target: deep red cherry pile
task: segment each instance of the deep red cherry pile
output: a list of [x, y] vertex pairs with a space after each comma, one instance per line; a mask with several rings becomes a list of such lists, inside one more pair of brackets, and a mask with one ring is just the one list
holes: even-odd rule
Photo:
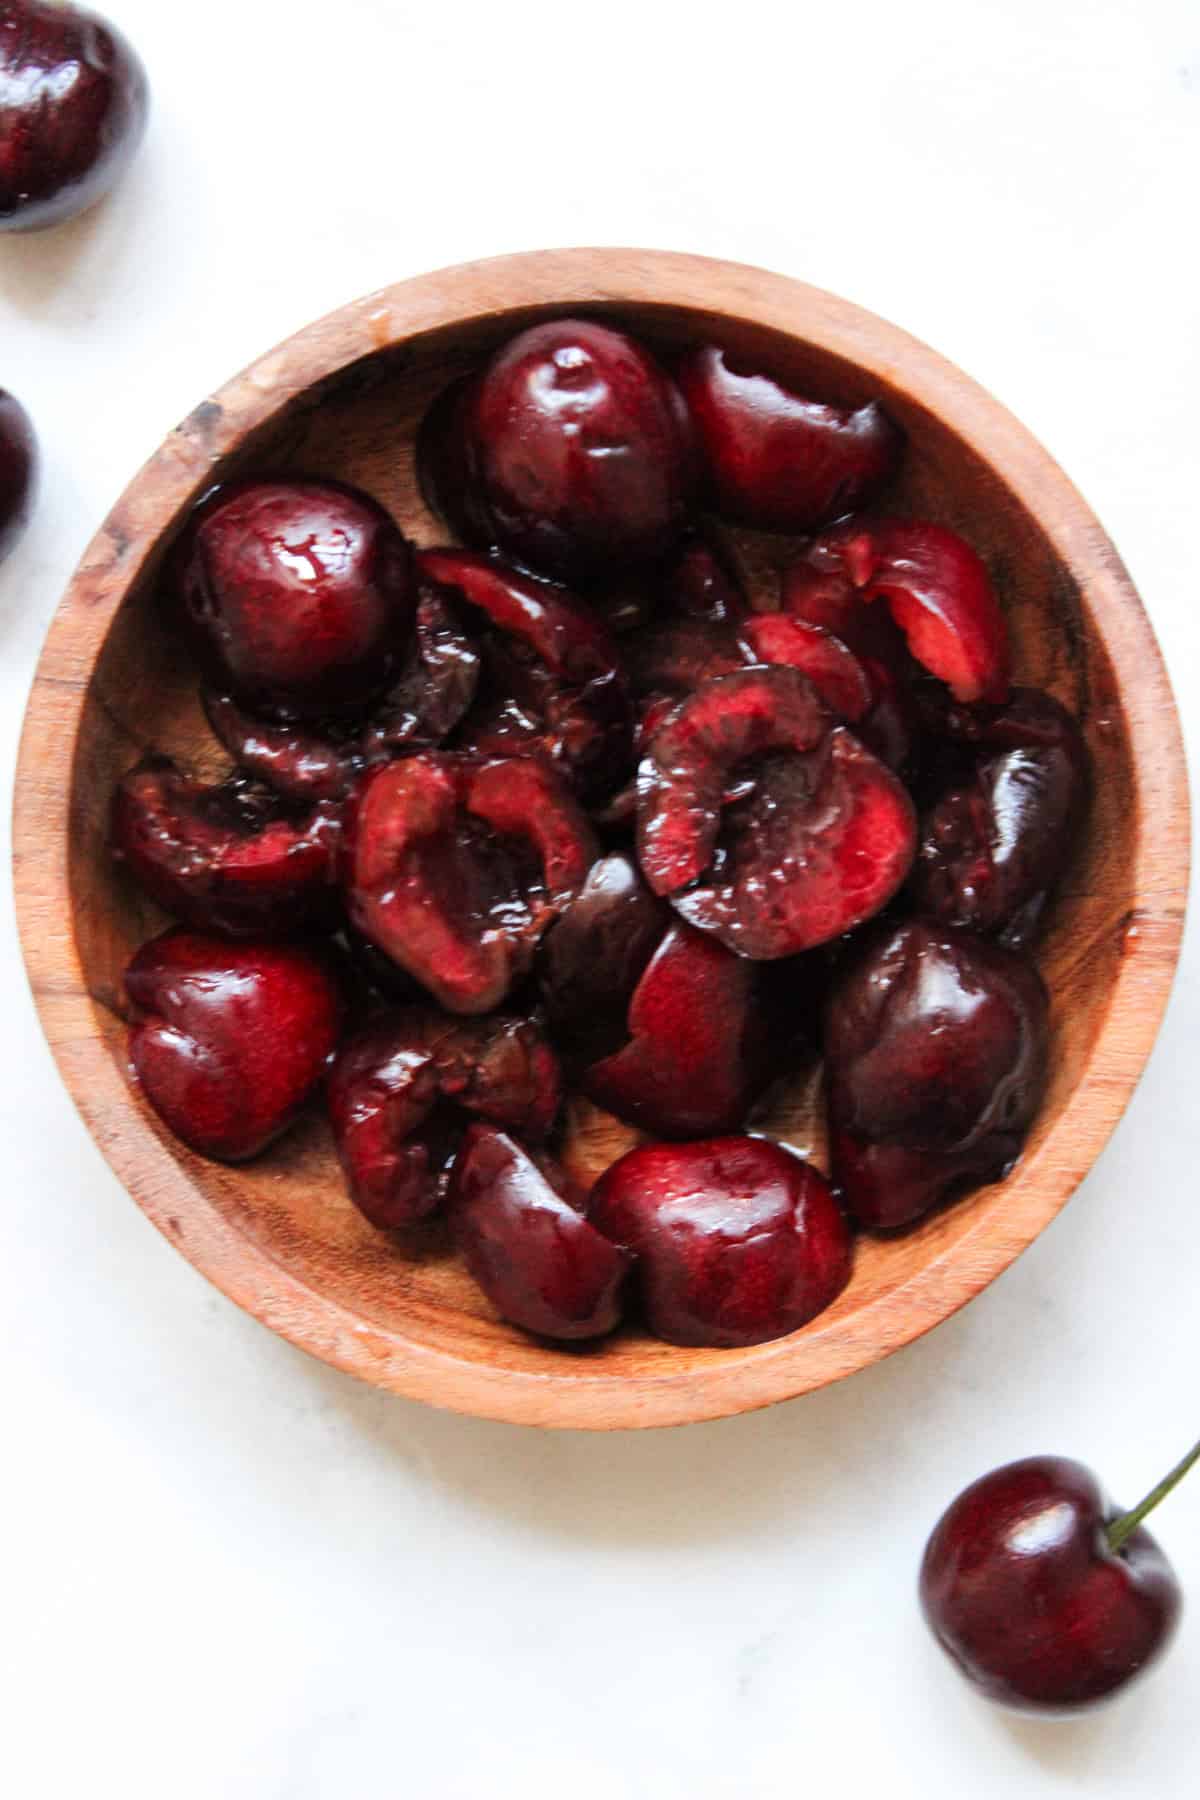
[[[943, 524], [873, 511], [905, 453], [902, 430], [874, 403], [849, 411], [796, 394], [766, 371], [708, 345], [670, 367], [610, 325], [563, 318], [524, 331], [434, 402], [417, 444], [423, 492], [460, 544], [416, 549], [372, 497], [330, 480], [271, 475], [216, 489], [200, 504], [167, 561], [161, 601], [200, 665], [207, 718], [234, 766], [215, 786], [159, 756], [129, 771], [113, 799], [112, 843], [129, 874], [181, 924], [140, 949], [127, 974], [133, 1068], [152, 1107], [199, 1154], [234, 1161], [259, 1154], [323, 1091], [351, 1200], [381, 1230], [447, 1214], [470, 1269], [504, 1319], [547, 1338], [594, 1338], [630, 1315], [679, 1345], [746, 1346], [796, 1330], [830, 1304], [850, 1277], [854, 1228], [895, 1229], [1013, 1166], [1047, 1079], [1047, 996], [1030, 952], [1087, 801], [1087, 760], [1078, 726], [1049, 694], [1012, 686], [1008, 632], [985, 563]], [[826, 1061], [831, 1151], [829, 1176], [748, 1127], [768, 1086], [820, 1050]], [[648, 1136], [585, 1192], [555, 1155], [566, 1094], [581, 1094]], [[732, 525], [778, 534], [777, 584], [750, 584]]]

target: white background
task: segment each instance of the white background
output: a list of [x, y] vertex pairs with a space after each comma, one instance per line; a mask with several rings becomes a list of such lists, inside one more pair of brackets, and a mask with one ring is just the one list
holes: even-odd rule
[[[25, 992], [6, 894], [1, 966], [0, 1403], [6, 1471], [0, 1478], [0, 1788], [23, 1800], [109, 1794], [133, 1800], [318, 1800], [401, 1795], [417, 1800], [765, 1800], [794, 1795], [1191, 1797], [1199, 1786], [1200, 1601], [1162, 1670], [1109, 1712], [1063, 1726], [1014, 1721], [977, 1703], [927, 1642], [912, 1596], [918, 1553], [937, 1514], [961, 1484], [1000, 1460], [1045, 1449], [1079, 1455], [1131, 1502], [1200, 1431], [1197, 1403], [1200, 969], [1193, 932], [1159, 1050], [1115, 1140], [1064, 1215], [988, 1294], [911, 1351], [824, 1394], [728, 1422], [644, 1436], [548, 1434], [455, 1418], [371, 1392], [303, 1357], [236, 1311], [155, 1235], [109, 1173], [60, 1088]], [[41, 237], [0, 240], [0, 383], [20, 393], [40, 427], [47, 472], [37, 521], [0, 578], [0, 743], [9, 768], [41, 635], [83, 546], [128, 477], [190, 406], [270, 344], [341, 301], [405, 275], [499, 251], [608, 242], [701, 251], [768, 266], [834, 289], [916, 332], [993, 389], [1060, 458], [1117, 540], [1152, 613], [1188, 727], [1200, 704], [1197, 574], [1197, 176], [1200, 171], [1200, 18], [1189, 0], [911, 0], [828, 5], [466, 4], [414, 8], [391, 0], [123, 0], [118, 15], [149, 64], [157, 109], [142, 158], [117, 198], [80, 223]], [[1162, 1510], [1156, 1529], [1200, 1597], [1200, 1475]]]

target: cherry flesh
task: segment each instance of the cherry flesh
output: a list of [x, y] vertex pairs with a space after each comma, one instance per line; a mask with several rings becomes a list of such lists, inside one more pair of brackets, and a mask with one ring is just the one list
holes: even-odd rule
[[1151, 1534], [1139, 1525], [1113, 1545], [1121, 1512], [1110, 1505], [1094, 1475], [1081, 1464], [1058, 1456], [1035, 1456], [998, 1468], [966, 1488], [945, 1512], [928, 1541], [919, 1577], [923, 1614], [940, 1645], [967, 1680], [988, 1699], [1021, 1711], [1054, 1714], [1074, 1713], [1110, 1698], [1155, 1662], [1169, 1644], [1181, 1613], [1182, 1597], [1175, 1574]]
[[597, 852], [591, 829], [568, 788], [547, 766], [535, 760], [420, 753], [371, 770], [359, 785], [347, 811], [343, 878], [351, 922], [452, 1012], [481, 1014], [496, 1006], [528, 970], [540, 935], [582, 884]]
[[53, 226], [85, 210], [112, 189], [128, 167], [143, 137], [148, 111], [149, 93], [144, 67], [130, 44], [111, 23], [82, 6], [12, 0], [0, 10], [0, 231], [28, 231]]
[[341, 992], [329, 962], [300, 945], [258, 942], [238, 943], [175, 928], [141, 947], [126, 970], [125, 987], [137, 1015], [128, 1035], [131, 1064], [149, 1102], [173, 1133], [201, 1156], [235, 1164], [258, 1155], [296, 1120], [316, 1091], [337, 1042], [343, 1011]]
[[716, 510], [731, 521], [769, 531], [800, 533], [859, 508], [877, 494], [895, 470], [904, 443], [903, 434], [875, 402], [851, 411], [813, 402], [713, 345], [690, 352], [680, 364], [679, 379], [709, 474]]
[[632, 1252], [636, 1260], [634, 1280], [648, 1328], [669, 1343], [693, 1346], [734, 1347], [764, 1342], [799, 1329], [829, 1305], [849, 1279], [852, 1257], [850, 1232], [824, 1177], [793, 1154], [764, 1139], [732, 1136], [681, 1144], [652, 1144], [630, 1151], [606, 1172], [593, 1191], [589, 1217], [605, 1235]]
[[622, 1295], [631, 1262], [630, 1253], [608, 1240], [585, 1215], [586, 1199], [560, 1168], [543, 1156], [535, 1160], [513, 1137], [488, 1125], [471, 1125], [453, 1167], [450, 1201], [456, 1236], [470, 1271], [504, 1319], [532, 1333], [570, 1342], [608, 1334], [620, 1322]]
[[384, 689], [395, 672], [411, 626], [415, 602], [409, 546], [389, 516], [368, 495], [332, 482], [287, 479], [250, 481], [218, 489], [197, 509], [169, 563], [169, 602], [188, 629], [216, 687], [228, 686], [249, 710], [280, 718], [316, 719], [359, 711]]
[[1037, 969], [1023, 956], [962, 930], [918, 919], [883, 931], [834, 983], [824, 1031], [833, 1170], [849, 1212], [864, 1226], [885, 1229], [907, 1225], [954, 1192], [1003, 1177], [1016, 1160], [1042, 1099], [1047, 1073], [1048, 1041], [1047, 997]]
[[[812, 685], [793, 668], [751, 668], [712, 682], [673, 711], [649, 742], [639, 770], [638, 847], [643, 870], [653, 890], [671, 899], [681, 917], [755, 961], [793, 955], [847, 932], [885, 906], [908, 872], [914, 850], [915, 824], [910, 799], [895, 777], [843, 727], [836, 726]], [[725, 804], [731, 778], [738, 770], [749, 770], [750, 790], [732, 804]]]
[[274, 793], [240, 777], [209, 786], [188, 776], [166, 757], [147, 760], [123, 777], [114, 798], [110, 833], [115, 856], [159, 905], [196, 929], [245, 936], [292, 934], [330, 921], [336, 901], [340, 821], [335, 807], [318, 807], [300, 817], [289, 814]]
[[467, 393], [461, 412], [462, 447], [453, 460], [466, 472], [470, 511], [488, 520], [487, 542], [494, 542], [524, 565], [567, 580], [588, 582], [628, 567], [654, 563], [669, 554], [679, 540], [689, 515], [694, 485], [693, 445], [685, 407], [673, 381], [644, 348], [623, 333], [591, 321], [562, 319], [534, 326], [502, 346]]
[[540, 1142], [552, 1125], [563, 1096], [557, 1058], [540, 1029], [530, 1020], [497, 1015], [485, 1020], [456, 1021], [425, 1008], [410, 1008], [374, 1019], [341, 1047], [329, 1075], [328, 1104], [336, 1145], [352, 1199], [364, 1216], [380, 1229], [401, 1228], [429, 1215], [445, 1198], [451, 1166], [469, 1114], [519, 1131], [523, 1137]]
[[782, 614], [756, 616], [741, 627], [741, 639], [748, 647], [755, 662], [791, 666], [805, 675], [832, 711], [849, 723], [859, 722], [869, 711], [875, 698], [871, 681], [863, 664], [841, 640], [828, 630]]
[[344, 733], [335, 736], [327, 726], [324, 734], [315, 727], [260, 719], [242, 708], [233, 695], [204, 688], [201, 695], [205, 715], [214, 735], [244, 772], [269, 787], [288, 802], [310, 805], [345, 798], [361, 772], [361, 761], [355, 742]]
[[0, 561], [4, 560], [15, 544], [27, 520], [35, 484], [38, 460], [35, 436], [28, 414], [16, 398], [0, 388]]

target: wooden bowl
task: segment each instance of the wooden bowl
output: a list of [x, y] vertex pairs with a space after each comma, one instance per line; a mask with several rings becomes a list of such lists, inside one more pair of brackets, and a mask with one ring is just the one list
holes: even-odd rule
[[[1188, 872], [1188, 802], [1179, 726], [1162, 660], [1146, 616], [1112, 545], [1065, 475], [1009, 414], [963, 374], [899, 330], [831, 295], [760, 270], [676, 254], [577, 249], [507, 257], [420, 277], [348, 305], [284, 343], [195, 409], [134, 480], [95, 538], [55, 618], [38, 668], [24, 730], [16, 789], [15, 858], [20, 927], [37, 1008], [68, 1087], [104, 1153], [152, 1221], [206, 1276], [263, 1322], [315, 1355], [379, 1385], [445, 1407], [516, 1422], [595, 1428], [662, 1425], [732, 1414], [819, 1387], [886, 1356], [947, 1317], [1001, 1272], [1061, 1208], [1104, 1144], [1139, 1078], [1157, 1029], [1177, 960]], [[127, 1077], [121, 975], [131, 951], [164, 921], [111, 867], [105, 840], [109, 797], [120, 774], [149, 746], [216, 759], [195, 702], [196, 675], [160, 630], [150, 600], [159, 558], [197, 496], [215, 480], [251, 467], [297, 467], [363, 484], [423, 543], [445, 537], [418, 497], [413, 468], [413, 431], [432, 395], [499, 341], [546, 313], [585, 311], [624, 324], [664, 350], [713, 336], [817, 396], [842, 403], [880, 396], [910, 435], [904, 478], [891, 510], [929, 516], [962, 530], [987, 558], [1013, 627], [1020, 679], [1050, 687], [1084, 722], [1097, 776], [1091, 828], [1039, 954], [1053, 999], [1053, 1076], [1042, 1112], [1016, 1172], [892, 1241], [862, 1240], [852, 1282], [834, 1306], [797, 1335], [747, 1350], [679, 1350], [629, 1330], [585, 1351], [549, 1348], [500, 1323], [443, 1244], [410, 1256], [362, 1221], [345, 1196], [323, 1120], [313, 1117], [256, 1164], [235, 1170], [199, 1160], [166, 1134]], [[570, 1152], [578, 1164], [604, 1163], [628, 1137], [612, 1120], [580, 1111]], [[820, 1152], [810, 1081], [787, 1096], [771, 1123], [792, 1144]]]

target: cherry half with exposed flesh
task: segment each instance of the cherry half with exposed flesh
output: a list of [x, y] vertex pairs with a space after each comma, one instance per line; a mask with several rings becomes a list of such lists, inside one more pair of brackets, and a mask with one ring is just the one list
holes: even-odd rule
[[1020, 1711], [1062, 1716], [1090, 1708], [1115, 1696], [1156, 1662], [1171, 1642], [1183, 1607], [1175, 1572], [1142, 1521], [1200, 1458], [1200, 1443], [1135, 1507], [1124, 1513], [1110, 1504], [1093, 1472], [1077, 1462], [1057, 1456], [1035, 1456], [1000, 1467], [971, 1484], [952, 1502], [930, 1536], [921, 1565], [919, 1591], [924, 1617], [939, 1644], [966, 1680], [989, 1700]]
[[825, 1178], [807, 1163], [766, 1139], [732, 1136], [681, 1144], [648, 1145], [632, 1150], [607, 1170], [593, 1190], [589, 1216], [606, 1237], [630, 1250], [636, 1258], [634, 1281], [648, 1328], [669, 1343], [693, 1346], [732, 1347], [756, 1344], [794, 1332], [830, 1305], [848, 1281], [853, 1256], [850, 1232]]
[[110, 833], [114, 856], [158, 904], [195, 929], [244, 936], [292, 934], [329, 923], [336, 907], [340, 820], [336, 807], [319, 806], [300, 816], [288, 812], [274, 792], [238, 777], [209, 786], [188, 776], [167, 757], [145, 760], [122, 779], [114, 796]]
[[526, 566], [566, 580], [586, 582], [665, 558], [678, 543], [689, 517], [695, 483], [693, 446], [686, 410], [673, 380], [645, 349], [624, 333], [589, 320], [559, 319], [531, 327], [502, 346], [469, 389], [451, 429], [462, 431], [462, 449], [451, 454], [450, 465], [465, 472], [469, 500], [458, 508], [459, 524], [484, 517], [486, 537]]
[[470, 1126], [451, 1173], [450, 1204], [456, 1237], [471, 1273], [505, 1320], [538, 1335], [571, 1342], [608, 1334], [620, 1321], [623, 1291], [632, 1259], [628, 1252], [605, 1237], [586, 1216], [586, 1197], [548, 1157], [535, 1158], [507, 1133], [485, 1125]]
[[525, 1138], [539, 1142], [547, 1135], [561, 1104], [562, 1086], [557, 1058], [539, 1027], [528, 1019], [495, 1015], [485, 1020], [452, 1020], [427, 1008], [410, 1007], [374, 1019], [341, 1046], [328, 1082], [328, 1107], [336, 1145], [352, 1199], [371, 1223], [382, 1229], [401, 1228], [427, 1216], [445, 1197], [450, 1170], [468, 1117], [474, 1115], [519, 1132]]
[[528, 970], [538, 940], [559, 910], [580, 889], [597, 852], [591, 829], [565, 783], [544, 764], [531, 758], [486, 758], [423, 752], [374, 769], [362, 780], [347, 809], [343, 879], [351, 922], [452, 1012], [479, 1013], [491, 1010]]
[[1041, 1102], [1047, 1075], [1048, 1043], [1047, 995], [1036, 968], [1026, 957], [965, 931], [921, 919], [882, 932], [834, 983], [824, 1032], [833, 1172], [851, 1215], [865, 1226], [887, 1229], [909, 1224], [951, 1194], [1004, 1176], [1016, 1160]]
[[346, 734], [302, 724], [263, 720], [244, 709], [233, 695], [204, 688], [201, 696], [205, 715], [213, 733], [243, 771], [292, 803], [311, 804], [345, 798], [362, 771], [357, 742]]
[[0, 388], [0, 562], [4, 559], [15, 544], [27, 520], [35, 485], [38, 463], [36, 439], [28, 414], [14, 396]]
[[143, 138], [150, 96], [144, 67], [136, 52], [116, 27], [86, 7], [33, 0], [8, 0], [0, 9], [0, 231], [29, 231], [56, 225], [84, 211], [110, 191], [126, 170]]
[[[746, 957], [769, 960], [793, 955], [847, 932], [885, 906], [909, 871], [916, 839], [912, 803], [897, 779], [832, 716], [810, 682], [792, 667], [752, 667], [710, 683], [673, 710], [649, 741], [639, 770], [638, 845], [642, 868], [653, 891], [670, 898], [680, 915]], [[726, 805], [731, 780], [739, 770], [748, 772], [749, 793]]]
[[125, 987], [136, 1014], [129, 1033], [130, 1063], [149, 1102], [176, 1136], [204, 1157], [235, 1164], [258, 1155], [296, 1120], [319, 1086], [337, 1042], [343, 1015], [342, 993], [330, 962], [300, 944], [235, 942], [175, 928], [141, 947], [126, 970]]
[[397, 526], [369, 495], [335, 482], [290, 479], [245, 481], [216, 489], [197, 509], [168, 561], [166, 592], [173, 615], [186, 628], [216, 689], [228, 687], [249, 710], [280, 718], [314, 719], [360, 711], [386, 688], [406, 650], [416, 600], [409, 546]]
[[879, 492], [896, 468], [904, 442], [903, 434], [876, 402], [848, 410], [814, 402], [714, 345], [688, 352], [679, 366], [678, 377], [695, 429], [718, 513], [734, 522], [770, 531], [799, 533], [861, 508]]

